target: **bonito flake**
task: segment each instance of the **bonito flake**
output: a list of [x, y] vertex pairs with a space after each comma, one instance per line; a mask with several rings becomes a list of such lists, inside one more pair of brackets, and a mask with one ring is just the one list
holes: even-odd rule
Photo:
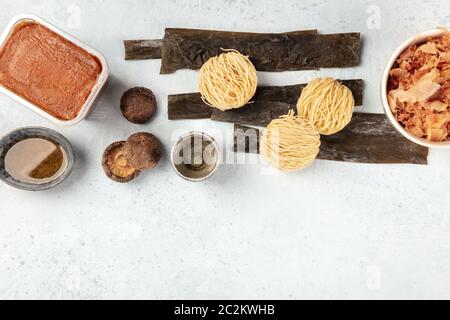
[[390, 107], [397, 120], [412, 134], [420, 138], [424, 138], [434, 142], [450, 141], [450, 31], [442, 36], [428, 39], [425, 43], [412, 45], [402, 53], [391, 70], [388, 85], [388, 99]]

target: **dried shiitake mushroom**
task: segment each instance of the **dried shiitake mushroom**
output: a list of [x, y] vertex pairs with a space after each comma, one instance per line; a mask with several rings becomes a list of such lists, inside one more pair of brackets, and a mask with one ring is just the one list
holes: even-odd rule
[[123, 151], [129, 162], [132, 166], [138, 170], [146, 170], [155, 168], [162, 157], [162, 153], [160, 141], [153, 135], [149, 133], [142, 133], [137, 133], [130, 136], [123, 147]]
[[102, 164], [104, 170], [106, 175], [111, 179], [116, 182], [122, 183], [126, 183], [131, 181], [139, 176], [140, 171], [131, 166], [127, 158], [124, 153], [123, 148], [126, 143], [125, 141], [119, 141], [121, 142], [116, 142], [107, 147], [103, 155]]
[[143, 124], [151, 120], [155, 114], [157, 109], [157, 102], [155, 97], [152, 91], [146, 88], [141, 87], [138, 87], [127, 90], [123, 95], [121, 99], [121, 104], [120, 108], [123, 115], [127, 120], [133, 123], [139, 124]]
[[104, 152], [102, 163], [104, 171], [109, 178], [117, 182], [124, 183], [128, 182], [138, 177], [141, 171], [153, 169], [158, 163], [162, 156], [161, 145], [158, 139], [153, 135], [149, 133], [144, 133], [140, 132], [130, 136], [127, 141], [116, 142], [110, 145]]

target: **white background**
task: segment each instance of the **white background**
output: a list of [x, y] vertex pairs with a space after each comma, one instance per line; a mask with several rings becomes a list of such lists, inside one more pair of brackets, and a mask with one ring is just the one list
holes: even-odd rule
[[[429, 166], [397, 165], [368, 165], [318, 161], [308, 170], [293, 174], [265, 174], [259, 165], [223, 165], [213, 179], [201, 184], [184, 182], [172, 171], [167, 155], [177, 130], [203, 129], [219, 138], [230, 134], [231, 125], [206, 121], [167, 121], [167, 94], [196, 91], [197, 72], [181, 71], [169, 76], [159, 76], [160, 61], [125, 62], [122, 43], [124, 39], [161, 38], [165, 27], [189, 27], [243, 31], [278, 32], [316, 28], [325, 33], [358, 31], [364, 33], [362, 63], [359, 68], [314, 72], [260, 73], [261, 84], [286, 84], [303, 83], [317, 76], [334, 76], [340, 78], [362, 78], [366, 81], [365, 104], [362, 111], [381, 113], [380, 78], [389, 56], [398, 45], [414, 34], [442, 25], [450, 25], [450, 5], [448, 1], [421, 0], [371, 1], [342, 0], [338, 1], [225, 1], [221, 0], [195, 1], [111, 1], [1, 0], [0, 29], [4, 29], [11, 18], [20, 12], [37, 14], [96, 48], [106, 56], [111, 68], [111, 84], [90, 119], [70, 128], [58, 128], [4, 96], [0, 96], [0, 135], [26, 125], [40, 125], [56, 129], [70, 139], [77, 151], [76, 167], [68, 182], [48, 192], [26, 193], [0, 184], [0, 298], [178, 298], [182, 299], [215, 298], [450, 298], [450, 169], [450, 151], [431, 151]], [[135, 131], [148, 131], [157, 135], [165, 145], [166, 156], [159, 167], [127, 185], [114, 184], [104, 176], [100, 163], [103, 149], [112, 142], [125, 139]], [[119, 113], [119, 100], [122, 93], [133, 85], [150, 87], [158, 97], [159, 112], [155, 120], [144, 126], [129, 124]]]

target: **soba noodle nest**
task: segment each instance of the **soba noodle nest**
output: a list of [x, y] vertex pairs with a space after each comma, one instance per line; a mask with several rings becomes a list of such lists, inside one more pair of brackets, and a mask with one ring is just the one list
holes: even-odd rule
[[209, 59], [202, 67], [200, 71], [199, 82], [199, 86], [203, 101], [207, 104], [223, 111], [242, 107], [249, 103], [252, 98], [255, 94], [257, 87], [257, 75], [256, 70], [249, 58], [234, 50], [231, 50], [216, 57]]
[[349, 88], [337, 81], [331, 78], [317, 79], [310, 82], [303, 90], [297, 105], [299, 115], [312, 122], [319, 133], [323, 135], [331, 135], [340, 131], [349, 124], [352, 118], [355, 105], [355, 101], [352, 93]]
[[288, 115], [283, 116], [278, 119], [272, 121], [263, 134], [261, 142], [261, 153], [271, 165], [283, 171], [297, 171], [305, 168], [311, 164], [316, 158], [319, 152], [320, 146], [320, 136], [311, 123], [301, 117], [295, 116], [292, 109]]

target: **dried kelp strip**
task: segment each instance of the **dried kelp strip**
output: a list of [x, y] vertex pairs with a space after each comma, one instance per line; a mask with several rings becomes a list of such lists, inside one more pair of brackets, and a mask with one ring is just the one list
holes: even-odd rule
[[237, 153], [243, 153], [260, 154], [260, 137], [261, 131], [255, 128], [245, 126], [238, 124], [234, 124], [234, 145], [233, 150]]
[[125, 60], [133, 60], [156, 59], [160, 59], [162, 56], [163, 39], [156, 40], [124, 40], [125, 52]]
[[242, 32], [232, 32], [212, 31], [193, 29], [166, 29], [166, 34], [164, 39], [146, 40], [124, 40], [126, 60], [161, 59], [163, 46], [166, 39], [170, 42], [175, 40], [193, 42], [205, 41], [212, 45], [213, 43], [219, 46], [219, 50], [223, 44], [232, 44], [234, 49], [242, 48], [244, 42], [256, 44], [265, 41], [271, 41], [279, 44], [283, 44], [282, 39], [284, 35], [291, 37], [301, 35], [318, 35], [317, 30], [296, 31], [287, 33], [277, 34], [250, 33]]
[[168, 116], [169, 120], [182, 120], [205, 119], [210, 119], [213, 112], [213, 108], [205, 104], [202, 99], [200, 94], [193, 93], [195, 94], [184, 94], [170, 95], [168, 98]]
[[250, 57], [257, 70], [272, 72], [306, 70], [313, 70], [323, 68], [341, 68], [358, 66], [360, 62], [361, 40], [361, 33], [348, 33], [321, 35], [316, 30], [310, 31], [300, 31], [278, 34], [246, 33], [188, 29], [168, 28], [165, 32], [164, 42], [162, 48], [162, 57], [161, 74], [169, 74], [181, 69], [189, 69], [198, 70], [209, 59], [221, 53], [223, 49], [235, 49]]
[[269, 125], [271, 121], [284, 115], [288, 114], [289, 110], [295, 109], [295, 105], [287, 103], [275, 101], [263, 101], [263, 103], [257, 103], [255, 100], [255, 103], [242, 109], [230, 110], [230, 112], [223, 112], [219, 110], [214, 110], [211, 119], [215, 121], [238, 123], [249, 125], [265, 127]]
[[[199, 93], [172, 95], [168, 97], [168, 107], [169, 119], [173, 120], [190, 119], [201, 119], [210, 118], [214, 120], [259, 126], [267, 126], [272, 120], [288, 113], [289, 109], [296, 109], [296, 105], [301, 91], [307, 84], [299, 84], [301, 85], [259, 87], [253, 99], [253, 103], [239, 109], [226, 111], [222, 111], [210, 107], [203, 102]], [[364, 84], [363, 80], [346, 80], [341, 82], [350, 88], [355, 98], [355, 103], [359, 106], [363, 104], [363, 92]]]
[[[428, 163], [428, 148], [420, 146], [411, 142], [398, 133], [384, 114], [355, 113], [351, 122], [346, 128], [336, 135], [321, 137], [322, 143], [318, 159], [359, 163], [394, 164], [419, 164], [424, 165]], [[258, 153], [254, 151], [255, 141], [251, 140], [257, 137], [257, 145], [259, 145], [260, 132], [258, 129], [237, 125], [235, 128], [235, 141], [234, 152]]]
[[[301, 92], [306, 85], [300, 85], [273, 87], [259, 87], [252, 103], [242, 108], [226, 111], [214, 109], [211, 119], [217, 121], [231, 122], [248, 125], [261, 126], [265, 127], [274, 119], [287, 114], [290, 109], [296, 110], [296, 106]], [[355, 98], [355, 103], [358, 107], [363, 104], [363, 88], [364, 84], [362, 80], [348, 80], [341, 82], [351, 89]]]
[[374, 163], [398, 163], [427, 164], [428, 152], [428, 148], [420, 146], [404, 138], [392, 125], [384, 114], [374, 114], [356, 113], [351, 122], [344, 130], [335, 135], [322, 137], [322, 145], [320, 155], [320, 159], [333, 160], [351, 162]]

